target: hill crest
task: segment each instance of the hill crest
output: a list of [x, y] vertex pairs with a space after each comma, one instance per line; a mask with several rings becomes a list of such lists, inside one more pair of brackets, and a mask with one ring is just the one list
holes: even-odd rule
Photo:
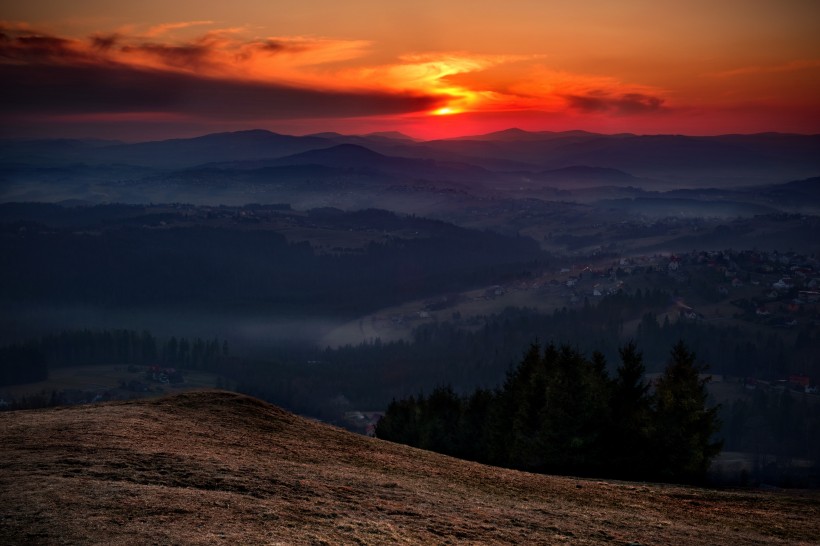
[[191, 392], [159, 399], [0, 414], [2, 472], [0, 482], [6, 500], [0, 506], [0, 533], [11, 543], [149, 543], [203, 544], [224, 541], [231, 543], [360, 543], [367, 544], [467, 542], [489, 544], [537, 543], [551, 544], [573, 539], [588, 544], [810, 543], [820, 534], [820, 498], [806, 493], [719, 492], [677, 487], [561, 478], [497, 469], [356, 435], [294, 415], [250, 397], [221, 391]]

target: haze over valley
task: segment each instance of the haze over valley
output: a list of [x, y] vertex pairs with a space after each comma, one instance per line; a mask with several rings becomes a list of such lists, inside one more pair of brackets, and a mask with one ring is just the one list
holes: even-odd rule
[[65, 5], [35, 0], [3, 7], [0, 29], [0, 436], [4, 438], [0, 535], [15, 543], [363, 543], [811, 544], [818, 540], [817, 510], [820, 481], [820, 76], [819, 5], [811, 2], [576, 2], [440, 3], [317, 0], [182, 4], [148, 0], [107, 4], [94, 0]]

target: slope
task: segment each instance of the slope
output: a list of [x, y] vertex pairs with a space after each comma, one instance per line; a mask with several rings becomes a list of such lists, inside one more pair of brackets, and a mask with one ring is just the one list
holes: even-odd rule
[[809, 544], [820, 535], [820, 499], [812, 493], [722, 492], [666, 486], [557, 478], [496, 469], [359, 436], [295, 416], [257, 400], [226, 392], [200, 392], [153, 400], [0, 414], [0, 492], [0, 533], [6, 543], [69, 544], [111, 543], [236, 544], [280, 543], [297, 544], [571, 543], [580, 544]]

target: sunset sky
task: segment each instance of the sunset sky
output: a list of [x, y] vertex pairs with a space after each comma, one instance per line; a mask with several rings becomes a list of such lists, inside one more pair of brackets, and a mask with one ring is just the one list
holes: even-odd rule
[[0, 137], [87, 137], [135, 140], [192, 136], [210, 132], [256, 128], [292, 134], [332, 131], [351, 133], [398, 130], [422, 139], [482, 133], [513, 127], [531, 130], [701, 134], [779, 132], [820, 133], [820, 2], [813, 0], [626, 0], [388, 1], [364, 0], [292, 0], [175, 1], [30, 0], [4, 4], [0, 10]]

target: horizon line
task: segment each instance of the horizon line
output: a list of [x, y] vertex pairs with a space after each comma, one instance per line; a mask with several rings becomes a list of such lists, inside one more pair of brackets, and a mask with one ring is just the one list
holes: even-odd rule
[[820, 136], [820, 133], [809, 133], [774, 131], [734, 132], [707, 134], [698, 134], [667, 132], [651, 133], [615, 132], [609, 133], [582, 129], [554, 130], [527, 130], [513, 126], [504, 129], [480, 133], [472, 133], [455, 136], [429, 139], [416, 137], [404, 131], [393, 130], [371, 131], [359, 133], [341, 133], [337, 131], [287, 132], [280, 132], [262, 127], [222, 131], [211, 131], [193, 134], [188, 136], [173, 136], [165, 138], [132, 139], [109, 139], [91, 136], [51, 137], [46, 136], [31, 138], [0, 137], [0, 142], [74, 141], [99, 141], [123, 144], [133, 144], [179, 140], [188, 140], [216, 135], [261, 132], [282, 136], [301, 138], [307, 137], [328, 138], [321, 136], [327, 134], [337, 135], [341, 137], [377, 137], [388, 138], [390, 133], [401, 135], [415, 143], [419, 143], [452, 140], [468, 140], [472, 138], [484, 137], [514, 132], [530, 135], [547, 134], [556, 135], [574, 133], [585, 133], [591, 135], [610, 136], [632, 136], [636, 137], [661, 136], [700, 138], [714, 138], [732, 136], [753, 136], [768, 135], [801, 136], [807, 137]]

